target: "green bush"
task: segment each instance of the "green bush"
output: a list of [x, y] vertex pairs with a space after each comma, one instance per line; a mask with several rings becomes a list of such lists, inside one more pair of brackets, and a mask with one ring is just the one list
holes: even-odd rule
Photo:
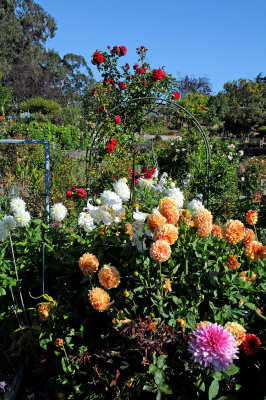
[[52, 100], [47, 100], [40, 97], [36, 97], [38, 98], [34, 98], [23, 101], [20, 106], [22, 110], [23, 111], [33, 113], [50, 114], [55, 115], [59, 113], [61, 109], [59, 104], [56, 102]]

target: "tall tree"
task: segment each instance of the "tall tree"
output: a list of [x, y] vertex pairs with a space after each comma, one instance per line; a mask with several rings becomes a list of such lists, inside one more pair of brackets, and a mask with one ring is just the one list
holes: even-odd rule
[[186, 75], [180, 79], [178, 83], [179, 83], [180, 93], [181, 91], [182, 95], [190, 93], [197, 93], [201, 94], [208, 95], [211, 93], [211, 87], [209, 79], [206, 77], [197, 77]]

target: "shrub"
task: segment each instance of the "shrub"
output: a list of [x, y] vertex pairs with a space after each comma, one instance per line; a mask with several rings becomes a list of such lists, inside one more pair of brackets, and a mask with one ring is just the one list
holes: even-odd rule
[[36, 97], [38, 98], [34, 98], [23, 101], [20, 106], [23, 111], [33, 113], [50, 114], [54, 115], [59, 114], [59, 113], [61, 109], [59, 104], [53, 100], [47, 100], [40, 97]]

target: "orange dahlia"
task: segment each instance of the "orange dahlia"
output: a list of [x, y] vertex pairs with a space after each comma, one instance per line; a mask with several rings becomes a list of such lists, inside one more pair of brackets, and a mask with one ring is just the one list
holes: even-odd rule
[[256, 279], [256, 275], [253, 271], [251, 274], [251, 272], [247, 270], [248, 271], [242, 271], [239, 275], [239, 277], [245, 281], [255, 281]]
[[168, 293], [169, 292], [173, 291], [172, 290], [171, 283], [170, 279], [166, 278], [164, 278], [165, 284], [164, 282], [163, 289], [166, 296]]
[[87, 253], [83, 254], [79, 259], [79, 266], [81, 270], [84, 275], [93, 275], [97, 271], [99, 266], [99, 262], [97, 258], [93, 254]]
[[182, 328], [185, 327], [186, 323], [184, 319], [178, 319], [176, 320], [178, 325], [179, 326]]
[[264, 260], [266, 257], [266, 246], [262, 246], [260, 250], [259, 250], [257, 255], [259, 259]]
[[170, 245], [174, 244], [178, 238], [178, 228], [171, 224], [164, 224], [157, 228], [156, 229], [154, 232], [154, 239], [155, 241], [159, 240], [163, 240], [167, 241]]
[[204, 226], [212, 225], [212, 216], [211, 212], [206, 209], [202, 209], [204, 210], [200, 210], [195, 214], [194, 219], [194, 223], [197, 228], [200, 228]]
[[46, 320], [49, 318], [49, 305], [47, 304], [41, 304], [43, 305], [39, 305], [38, 310], [38, 314], [41, 320], [45, 321]]
[[168, 260], [170, 258], [171, 254], [171, 248], [168, 242], [167, 242], [163, 240], [158, 240], [152, 244], [150, 250], [150, 255], [152, 259], [157, 261], [160, 262], [164, 262]]
[[100, 312], [102, 312], [108, 310], [111, 304], [109, 294], [104, 290], [100, 288], [96, 287], [89, 291], [89, 295], [88, 295], [90, 303], [91, 303], [94, 309]]
[[242, 222], [238, 220], [233, 220], [231, 219], [223, 226], [222, 231], [224, 239], [229, 243], [235, 244], [239, 242], [244, 238], [245, 232], [245, 228]]
[[179, 218], [179, 212], [176, 207], [170, 204], [165, 204], [165, 205], [161, 207], [160, 211], [162, 215], [166, 218], [168, 224], [176, 224]]
[[261, 243], [257, 241], [252, 241], [252, 242], [246, 245], [245, 248], [245, 253], [246, 257], [255, 261], [259, 261], [258, 260], [260, 253], [260, 252], [263, 247], [262, 243]]
[[161, 209], [165, 206], [163, 205], [171, 205], [175, 207], [176, 209], [177, 207], [177, 205], [174, 199], [169, 197], [166, 197], [162, 198], [159, 202], [159, 210], [161, 213]]
[[231, 333], [233, 334], [237, 342], [238, 347], [245, 339], [246, 335], [246, 331], [242, 325], [235, 322], [227, 322], [225, 326], [223, 327], [226, 329]]
[[211, 323], [212, 324], [211, 322], [207, 321], [200, 321], [200, 322], [196, 324], [196, 328], [202, 328], [204, 326], [208, 327]]
[[252, 242], [254, 240], [255, 236], [255, 234], [253, 230], [248, 228], [245, 229], [245, 234], [243, 240], [242, 240], [244, 244], [248, 244]]
[[197, 229], [197, 234], [201, 237], [207, 237], [211, 234], [212, 230], [212, 224], [206, 224], [208, 225], [204, 225]]
[[109, 264], [108, 265], [104, 265], [100, 270], [98, 274], [99, 281], [101, 285], [108, 289], [115, 288], [119, 285], [120, 281], [120, 275], [117, 269]]
[[147, 218], [147, 224], [150, 231], [153, 232], [155, 229], [164, 224], [167, 222], [165, 217], [164, 217], [159, 213], [152, 213], [154, 214], [150, 214]]
[[241, 265], [237, 260], [237, 255], [230, 255], [229, 258], [228, 262], [225, 263], [226, 267], [227, 265], [230, 270], [235, 270]]
[[194, 226], [194, 222], [192, 220], [191, 222], [192, 215], [188, 209], [181, 209], [177, 210], [179, 211], [179, 220], [183, 221], [191, 225], [192, 222], [193, 222], [193, 226]]
[[257, 212], [253, 210], [249, 210], [246, 215], [246, 222], [250, 225], [255, 225], [257, 223], [258, 219], [258, 214]]
[[220, 239], [222, 239], [223, 238], [222, 231], [221, 227], [215, 224], [212, 227], [212, 232], [211, 230], [212, 235], [216, 236]]

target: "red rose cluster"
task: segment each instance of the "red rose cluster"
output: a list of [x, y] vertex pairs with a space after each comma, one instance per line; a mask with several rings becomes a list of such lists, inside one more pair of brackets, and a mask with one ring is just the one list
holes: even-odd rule
[[144, 176], [145, 179], [152, 179], [152, 174], [156, 172], [157, 171], [153, 168], [150, 169], [150, 171], [146, 168], [143, 170], [145, 171]]
[[97, 65], [101, 65], [104, 61], [104, 57], [99, 53], [101, 52], [96, 52], [98, 51], [94, 52], [92, 62], [92, 64]]
[[127, 49], [125, 46], [114, 46], [110, 51], [112, 55], [117, 54], [119, 57], [124, 56], [126, 55]]
[[[127, 170], [129, 174], [129, 178], [132, 182], [133, 178], [133, 170], [130, 168], [127, 169]], [[140, 173], [138, 172], [139, 171], [135, 172], [135, 184], [138, 184], [139, 182], [138, 178], [140, 177]]]
[[130, 67], [128, 63], [126, 63], [124, 67], [123, 65], [122, 69], [125, 71], [129, 70]]
[[110, 154], [111, 153], [115, 150], [115, 148], [118, 144], [117, 140], [115, 139], [111, 139], [109, 144], [107, 144], [106, 148], [106, 152]]
[[136, 69], [137, 74], [141, 75], [145, 73], [146, 69], [147, 68], [145, 68], [140, 67]]
[[120, 116], [116, 116], [115, 119], [116, 124], [120, 124], [121, 122], [121, 117]]
[[145, 46], [140, 46], [142, 47], [137, 48], [137, 54], [141, 55], [145, 55], [148, 50]]
[[173, 92], [172, 99], [175, 100], [179, 100], [180, 98], [180, 93], [178, 92]]
[[87, 194], [85, 190], [86, 189], [80, 188], [77, 189], [75, 185], [73, 183], [71, 190], [66, 192], [66, 197], [70, 199], [75, 193], [77, 197], [82, 198]]
[[121, 81], [119, 81], [118, 85], [120, 90], [122, 90], [126, 88], [126, 86], [125, 82]]
[[163, 72], [163, 70], [159, 68], [158, 70], [154, 69], [153, 72], [152, 77], [151, 77], [153, 81], [158, 81], [156, 80], [162, 81], [166, 74], [164, 70]]

